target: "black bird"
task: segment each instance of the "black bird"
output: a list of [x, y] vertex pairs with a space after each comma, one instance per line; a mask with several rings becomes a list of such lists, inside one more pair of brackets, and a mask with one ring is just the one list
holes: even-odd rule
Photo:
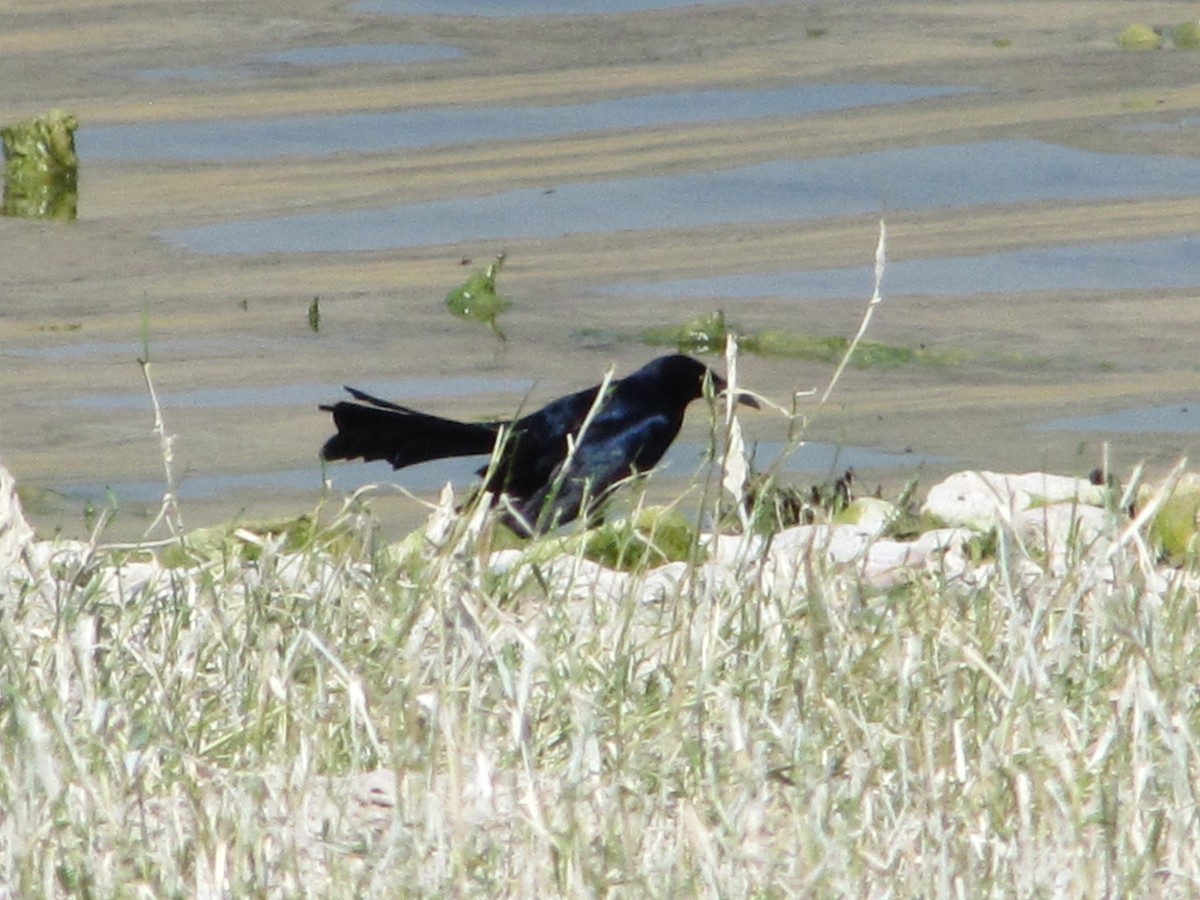
[[[579, 434], [595, 405], [600, 385], [557, 399], [537, 411], [511, 421], [465, 423], [420, 412], [346, 387], [358, 403], [345, 401], [319, 407], [331, 413], [338, 432], [326, 442], [320, 454], [324, 460], [356, 459], [388, 461], [395, 469], [442, 458], [493, 453], [501, 439], [494, 465], [480, 469], [484, 490], [507, 495], [512, 510], [503, 517], [508, 526], [527, 536], [570, 522], [582, 512], [592, 513], [622, 480], [655, 467], [680, 430], [687, 405], [704, 395], [706, 382], [714, 394], [726, 390], [726, 382], [698, 360], [679, 354], [660, 357], [624, 378], [610, 382], [606, 393], [580, 438]], [[754, 398], [740, 394], [737, 402], [759, 408]]]

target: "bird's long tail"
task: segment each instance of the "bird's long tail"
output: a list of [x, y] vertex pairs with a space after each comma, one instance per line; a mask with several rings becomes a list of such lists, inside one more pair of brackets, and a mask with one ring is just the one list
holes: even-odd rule
[[325, 443], [320, 454], [325, 460], [362, 459], [366, 461], [386, 460], [396, 469], [436, 459], [492, 453], [502, 423], [466, 423], [431, 415], [392, 403], [351, 388], [346, 389], [359, 403], [344, 401], [320, 407], [332, 413], [338, 432]]

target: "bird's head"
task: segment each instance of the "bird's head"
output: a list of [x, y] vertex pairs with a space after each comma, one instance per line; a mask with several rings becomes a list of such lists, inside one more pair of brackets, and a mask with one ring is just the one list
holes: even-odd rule
[[[728, 391], [727, 381], [700, 361], [682, 354], [675, 354], [657, 358], [629, 377], [630, 379], [645, 380], [648, 385], [653, 384], [655, 389], [677, 396], [683, 405], [706, 395], [706, 384], [711, 384], [712, 395], [719, 395]], [[756, 409], [760, 408], [758, 401], [751, 395], [737, 391], [736, 403]]]

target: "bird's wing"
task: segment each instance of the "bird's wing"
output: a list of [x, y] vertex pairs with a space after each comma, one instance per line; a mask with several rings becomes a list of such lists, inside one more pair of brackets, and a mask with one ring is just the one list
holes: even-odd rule
[[565, 443], [567, 436], [579, 430], [595, 402], [599, 385], [555, 400], [535, 412], [518, 419], [514, 424], [514, 430], [519, 433], [533, 433], [537, 435], [537, 441], [549, 444]]
[[680, 418], [663, 412], [643, 412], [635, 417], [601, 414], [586, 431], [573, 455], [557, 467], [537, 490], [515, 506], [524, 519], [538, 530], [572, 521], [583, 511], [585, 502], [589, 508], [602, 502], [617, 484], [636, 472], [646, 471], [656, 465], [679, 431]]
[[[568, 437], [579, 430], [594, 404], [599, 386], [554, 400], [540, 409], [513, 422], [499, 464], [485, 486], [487, 490], [506, 493], [517, 499], [528, 498], [546, 485], [567, 454]], [[478, 474], [485, 475], [488, 471], [486, 466]]]

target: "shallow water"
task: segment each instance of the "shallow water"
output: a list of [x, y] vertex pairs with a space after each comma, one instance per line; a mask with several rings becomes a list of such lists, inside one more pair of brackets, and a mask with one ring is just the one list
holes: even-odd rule
[[244, 121], [175, 122], [80, 128], [75, 139], [81, 160], [154, 159], [217, 161], [260, 159], [297, 155], [316, 156], [340, 152], [375, 152], [403, 148], [545, 137], [592, 131], [729, 121], [778, 116], [797, 116], [870, 105], [895, 104], [965, 92], [961, 88], [912, 85], [858, 84], [800, 85], [758, 90], [713, 90], [658, 93], [587, 103], [553, 106], [418, 109], [393, 112], [312, 116]]
[[1032, 426], [1033, 430], [1040, 431], [1101, 432], [1120, 434], [1189, 434], [1200, 433], [1200, 405], [1174, 405], [1172, 406], [1142, 407], [1127, 409], [1100, 415], [1065, 417]]
[[1172, 121], [1129, 123], [1120, 125], [1120, 130], [1135, 132], [1144, 132], [1149, 133], [1156, 132], [1185, 131], [1193, 129], [1200, 125], [1200, 116], [1186, 116]]
[[599, 15], [716, 4], [735, 4], [738, 0], [499, 0], [492, 2], [480, 0], [386, 0], [359, 0], [353, 7], [356, 11], [394, 14], [499, 17], [528, 17], [558, 15]]
[[[487, 462], [485, 456], [439, 460], [395, 472], [386, 462], [363, 463], [359, 462], [328, 464], [323, 469], [334, 491], [348, 493], [370, 484], [395, 485], [421, 495], [431, 495], [449, 481], [459, 493], [468, 490], [478, 481], [476, 471]], [[913, 470], [925, 464], [946, 461], [945, 457], [883, 451], [813, 442], [794, 450], [779, 466], [779, 472], [819, 478], [839, 474], [849, 468], [862, 472], [878, 472], [893, 469]], [[322, 486], [322, 466], [314, 459], [312, 466], [252, 474], [208, 474], [193, 471], [179, 480], [177, 495], [183, 501], [237, 493], [293, 491], [310, 492]], [[58, 488], [65, 497], [77, 501], [90, 501], [95, 505], [107, 505], [109, 491], [122, 503], [149, 504], [160, 500], [165, 489], [162, 480], [71, 484]], [[702, 468], [706, 447], [696, 442], [681, 441], [672, 446], [656, 471], [656, 478], [689, 478]], [[765, 443], [755, 446], [756, 467], [763, 471], [784, 453], [783, 443]]]
[[[1189, 287], [1200, 283], [1200, 240], [1192, 236], [1175, 236], [1147, 241], [1097, 243], [1079, 246], [1030, 248], [1019, 251], [953, 258], [889, 261], [886, 270], [886, 293], [892, 296], [967, 296], [986, 293], [1012, 293], [1060, 290], [1121, 290]], [[624, 296], [645, 295], [668, 298], [743, 298], [781, 295], [820, 298], [864, 297], [870, 293], [874, 275], [872, 266], [854, 268], [745, 273], [669, 281], [610, 284], [599, 289], [600, 293]]]
[[[565, 282], [600, 289], [609, 281], [795, 266], [869, 264], [877, 212], [896, 225], [893, 252], [930, 258], [891, 261], [884, 292], [937, 295], [1010, 292], [981, 316], [979, 303], [920, 302], [882, 309], [869, 337], [913, 343], [918, 335], [967, 350], [962, 365], [848, 371], [814, 437], [894, 450], [893, 484], [918, 465], [920, 451], [950, 455], [955, 466], [1089, 470], [1097, 441], [1064, 427], [1125, 428], [1129, 421], [1090, 418], [1032, 431], [1024, 423], [1127, 407], [1190, 403], [1197, 389], [1195, 304], [1177, 288], [1197, 269], [1189, 240], [1141, 241], [1148, 235], [1193, 232], [1198, 161], [1076, 151], [1066, 145], [1195, 155], [1181, 140], [1126, 131], [1152, 119], [1179, 130], [1194, 128], [1195, 80], [1188, 53], [1120, 55], [1089, 4], [1076, 0], [1032, 21], [1023, 4], [991, 6], [982, 20], [947, 1], [884, 12], [877, 5], [769, 3], [632, 15], [563, 17], [549, 23], [451, 17], [664, 7], [668, 0], [414, 1], [386, 5], [393, 12], [444, 14], [437, 22], [366, 16], [339, 18], [295, 7], [245, 41], [229, 42], [227, 10], [199, 10], [184, 69], [138, 74], [149, 65], [171, 65], [181, 23], [166, 5], [67, 0], [15, 25], [10, 42], [58, 41], [78, 65], [46, 67], [36, 96], [80, 98], [86, 197], [119, 201], [77, 228], [35, 230], [0, 220], [9, 253], [3, 346], [5, 463], [30, 487], [142, 481], [144, 498], [158, 500], [160, 463], [136, 366], [138, 310], [151, 298], [164, 412], [179, 441], [177, 463], [195, 516], [215, 521], [239, 510], [308, 510], [322, 476], [315, 457], [330, 422], [312, 406], [339, 398], [342, 378], [387, 397], [464, 415], [516, 407], [531, 376], [556, 395], [590, 381], [610, 363], [631, 367], [649, 352], [622, 341], [660, 312], [635, 296], [680, 290], [667, 321], [685, 321], [714, 305], [685, 299], [709, 292], [866, 296], [869, 268], [627, 287], [631, 295], [569, 293], [546, 319]], [[508, 345], [448, 320], [440, 300], [461, 279], [458, 258], [496, 253], [510, 236], [593, 232], [568, 241], [529, 242], [524, 268], [514, 267]], [[234, 185], [268, 214], [358, 209], [370, 184], [400, 166], [429, 203], [306, 220], [286, 218], [186, 233], [204, 251], [348, 249], [299, 259], [181, 253], [152, 243], [162, 232], [234, 216], [221, 193], [199, 194], [196, 184]], [[294, 57], [255, 54], [345, 41], [433, 41], [444, 47], [503, 48], [485, 92], [482, 59], [403, 66], [360, 49], [307, 48]], [[736, 314], [759, 329], [803, 326], [821, 334], [853, 334], [857, 306], [746, 301]], [[547, 128], [572, 140], [538, 144], [560, 178], [484, 199], [462, 198], [478, 184], [494, 185], [523, 146]], [[742, 368], [746, 383], [777, 399], [828, 378], [826, 365], [757, 356]], [[730, 127], [668, 133], [672, 123], [788, 116], [747, 136], [746, 158], [778, 161], [706, 174], [695, 169], [727, 165]], [[443, 382], [427, 398], [386, 380], [401, 374], [506, 375], [511, 392], [469, 388], [442, 407]], [[604, 137], [648, 153], [633, 171], [691, 175], [602, 181], [614, 167], [582, 131], [652, 127], [662, 131]], [[434, 467], [399, 473], [350, 464], [330, 468], [337, 485], [380, 479], [435, 491], [443, 478]], [[505, 109], [439, 109], [423, 121], [400, 106], [407, 78], [419, 78], [422, 97], [481, 97]], [[1111, 451], [1129, 461], [1189, 450], [1194, 437], [1124, 432]], [[93, 130], [89, 123], [184, 117], [192, 101], [215, 119], [236, 110], [250, 121]], [[562, 106], [537, 108], [511, 132], [504, 130], [530, 94], [523, 75], [542, 80], [551, 70]], [[381, 149], [321, 173], [320, 185], [296, 189], [313, 156]], [[490, 245], [394, 254], [392, 259], [351, 256], [356, 250], [482, 239]], [[469, 140], [461, 180], [446, 182], [444, 154], [407, 150]], [[320, 342], [305, 328], [303, 309], [317, 290], [330, 299]], [[813, 110], [874, 102], [880, 109], [802, 120], [804, 102]], [[887, 106], [951, 91], [910, 85], [971, 83], [975, 94]], [[767, 416], [746, 423], [748, 435], [777, 439], [786, 425]], [[36, 101], [14, 76], [0, 81], [10, 108]], [[859, 85], [782, 89], [781, 77], [807, 83], [839, 77]], [[679, 474], [655, 482], [664, 497], [695, 470], [686, 454]], [[286, 170], [235, 161], [293, 153]], [[595, 90], [642, 91], [644, 96], [595, 104]], [[733, 223], [703, 234], [639, 229]], [[572, 341], [576, 319], [595, 326], [596, 340]], [[1146, 427], [1176, 431], [1187, 415], [1169, 414]], [[251, 316], [230, 316], [231, 297], [253, 300]], [[474, 483], [475, 458], [452, 476], [462, 488]], [[361, 112], [396, 87], [396, 108]], [[15, 76], [33, 50], [0, 59]], [[815, 160], [862, 147], [892, 152]], [[1123, 202], [1071, 209], [1071, 202], [1113, 197]], [[78, 17], [87, 15], [89, 41], [77, 41]], [[828, 39], [811, 40], [808, 24], [828, 27]], [[138, 159], [160, 159], [142, 181]], [[810, 467], [822, 477], [837, 465], [827, 459]], [[714, 83], [762, 90], [703, 91]], [[903, 148], [950, 139], [959, 147]], [[203, 83], [155, 83], [194, 74]], [[1034, 244], [1045, 251], [989, 253]], [[1130, 243], [1086, 246], [1096, 236]], [[273, 120], [299, 109], [323, 114]], [[1020, 348], [1010, 361], [993, 346]], [[823, 128], [837, 118], [836, 142]], [[662, 83], [690, 89], [664, 95]]]
[[355, 44], [357, 45], [301, 47], [289, 50], [264, 54], [256, 59], [269, 63], [303, 66], [318, 66], [369, 63], [401, 64], [411, 62], [459, 59], [466, 55], [460, 48], [435, 44]]
[[168, 67], [142, 70], [136, 74], [139, 78], [152, 80], [215, 81], [231, 78], [248, 78], [264, 74], [279, 74], [280, 70], [290, 66], [332, 66], [356, 64], [398, 64], [460, 59], [466, 55], [460, 48], [435, 44], [357, 44], [359, 45], [302, 47], [284, 51], [263, 54], [227, 67]]
[[740, 222], [802, 220], [896, 210], [1060, 200], [1073, 201], [1192, 194], [1200, 180], [1200, 160], [1108, 154], [1079, 150], [1037, 141], [998, 141], [879, 152], [841, 158], [784, 160], [711, 172], [610, 180], [510, 191], [495, 195], [402, 205], [374, 210], [279, 217], [165, 232], [166, 240], [193, 251], [209, 253], [256, 253], [378, 250], [486, 239], [559, 237], [570, 233], [709, 226]]
[[[162, 393], [158, 397], [160, 404], [167, 408], [215, 408], [313, 406], [350, 398], [340, 385], [327, 383], [245, 388], [235, 387]], [[424, 399], [469, 396], [498, 393], [524, 396], [534, 384], [529, 380], [464, 377], [355, 382], [354, 387], [385, 399], [397, 402], [411, 402]], [[151, 401], [145, 391], [117, 394], [99, 394], [78, 396], [71, 399], [68, 405], [84, 409], [117, 410], [152, 409]]]

